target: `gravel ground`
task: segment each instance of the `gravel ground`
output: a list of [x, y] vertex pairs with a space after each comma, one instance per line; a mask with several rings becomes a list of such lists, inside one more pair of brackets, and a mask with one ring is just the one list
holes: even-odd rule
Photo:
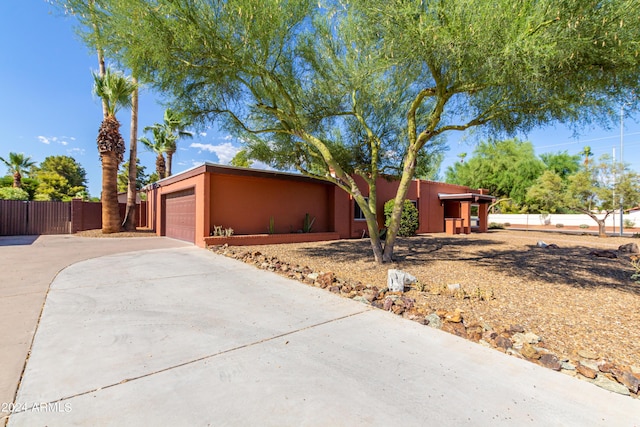
[[87, 230], [75, 233], [74, 235], [80, 237], [103, 238], [111, 238], [134, 237], [156, 237], [154, 230], [148, 229], [139, 228], [134, 232], [121, 232], [106, 234], [102, 233], [101, 229]]
[[[640, 240], [616, 237], [601, 239], [594, 236], [500, 230], [482, 234], [458, 235], [433, 234], [400, 239], [396, 246], [396, 263], [378, 266], [373, 260], [369, 240], [347, 240], [328, 242], [237, 247], [235, 251], [255, 251], [295, 265], [306, 266], [317, 272], [332, 272], [339, 278], [385, 287], [388, 268], [399, 268], [417, 277], [421, 288], [410, 291], [410, 295], [429, 310], [462, 310], [465, 324], [478, 322], [498, 331], [517, 324], [542, 337], [542, 345], [559, 357], [574, 358], [579, 350], [591, 350], [603, 359], [640, 369], [640, 285], [629, 278], [634, 272], [627, 255], [612, 259], [588, 255], [591, 250], [616, 250], [619, 245]], [[469, 298], [442, 291], [448, 284], [459, 284]], [[535, 245], [539, 240], [558, 245], [558, 249], [540, 248]]]

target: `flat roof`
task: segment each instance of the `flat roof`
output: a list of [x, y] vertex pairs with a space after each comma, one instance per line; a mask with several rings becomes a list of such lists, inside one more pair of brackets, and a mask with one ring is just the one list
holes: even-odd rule
[[226, 165], [222, 165], [209, 162], [205, 162], [191, 168], [155, 182], [148, 185], [142, 188], [146, 190], [167, 185], [205, 173], [217, 173], [229, 175], [269, 178], [284, 179], [298, 181], [316, 182], [320, 184], [333, 185], [333, 183], [322, 179], [318, 177], [309, 176], [298, 173], [259, 169], [238, 167]]
[[441, 200], [466, 201], [470, 201], [476, 203], [482, 202], [489, 203], [497, 199], [493, 196], [474, 193], [457, 193], [453, 194], [447, 193], [438, 193], [438, 198]]

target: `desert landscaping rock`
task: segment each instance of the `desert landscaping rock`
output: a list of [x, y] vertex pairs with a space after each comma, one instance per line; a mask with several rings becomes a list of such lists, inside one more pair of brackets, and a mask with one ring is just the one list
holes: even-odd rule
[[425, 317], [425, 319], [428, 323], [427, 324], [432, 327], [438, 329], [442, 328], [442, 321], [440, 317], [435, 313], [432, 313]]
[[512, 338], [514, 348], [522, 348], [524, 344], [536, 344], [540, 342], [541, 338], [537, 335], [531, 332], [523, 333], [518, 332], [512, 335], [511, 340]]
[[499, 348], [506, 350], [512, 348], [513, 344], [511, 340], [511, 339], [508, 338], [500, 335], [495, 338], [495, 345]]
[[633, 243], [629, 243], [622, 245], [618, 246], [618, 251], [622, 253], [640, 253], [640, 249], [638, 245], [636, 243], [632, 242]]
[[387, 275], [388, 273], [387, 282], [387, 288], [391, 291], [399, 292], [403, 292], [405, 287], [414, 283], [417, 281], [416, 277], [408, 273], [401, 270], [393, 269], [389, 269]]
[[556, 356], [551, 354], [544, 354], [540, 357], [539, 362], [541, 365], [553, 370], [558, 371], [562, 370], [562, 365]]
[[597, 375], [597, 371], [584, 365], [580, 364], [579, 363], [576, 367], [576, 371], [582, 375], [583, 376], [589, 379], [595, 379]]
[[535, 360], [540, 359], [541, 355], [538, 352], [532, 345], [528, 343], [524, 343], [520, 352], [526, 358]]
[[602, 388], [610, 391], [616, 393], [628, 396], [631, 394], [627, 387], [615, 381], [610, 380], [604, 375], [598, 375], [596, 378], [591, 380], [592, 383]]
[[573, 364], [568, 361], [561, 361], [561, 369], [564, 370], [571, 371], [575, 371], [576, 369], [576, 365]]
[[442, 330], [453, 334], [463, 338], [468, 338], [467, 335], [465, 326], [461, 323], [457, 323], [445, 322], [442, 326]]

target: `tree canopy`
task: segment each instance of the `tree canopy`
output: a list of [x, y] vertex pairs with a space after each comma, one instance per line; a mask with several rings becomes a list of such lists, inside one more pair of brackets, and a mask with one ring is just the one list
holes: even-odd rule
[[487, 188], [491, 194], [499, 198], [509, 198], [516, 204], [520, 205], [524, 203], [528, 189], [545, 169], [545, 164], [536, 157], [532, 143], [514, 139], [500, 141], [496, 140], [483, 141], [475, 149], [472, 156], [468, 161], [461, 163], [456, 163], [448, 168], [446, 172], [446, 182], [469, 186], [473, 188]]
[[[634, 90], [638, 88], [640, 3], [630, 0], [513, 0], [389, 1], [367, 0], [339, 1], [233, 0], [214, 2], [202, 0], [96, 0], [94, 17], [102, 22], [101, 45], [146, 81], [173, 98], [174, 107], [200, 123], [214, 121], [246, 142], [251, 156], [279, 167], [295, 166], [300, 172], [330, 181], [351, 194], [366, 216], [376, 260], [391, 260], [404, 198], [422, 152], [438, 145], [446, 133], [482, 126], [484, 130], [509, 134], [557, 121], [580, 125], [609, 120], [617, 114], [620, 104], [636, 110]], [[382, 246], [377, 237], [375, 180], [386, 167], [395, 167], [401, 177], [382, 257]], [[367, 201], [351, 176], [360, 175], [369, 184]], [[77, 10], [82, 15], [82, 2], [70, 0]], [[522, 189], [514, 192], [523, 197]]]
[[625, 209], [637, 206], [640, 201], [640, 175], [623, 167], [619, 164], [613, 164], [609, 156], [601, 156], [598, 163], [585, 165], [577, 172], [564, 179], [557, 173], [551, 170], [546, 171], [529, 190], [527, 197], [530, 203], [538, 204], [543, 211], [554, 212], [563, 208], [580, 212], [588, 215], [598, 223], [600, 235], [605, 235], [605, 219], [621, 206]]

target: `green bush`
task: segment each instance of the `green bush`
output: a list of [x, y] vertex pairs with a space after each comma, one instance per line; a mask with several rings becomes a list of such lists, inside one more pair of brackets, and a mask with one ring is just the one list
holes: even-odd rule
[[[398, 235], [404, 237], [415, 235], [419, 225], [418, 210], [411, 201], [405, 200], [404, 202]], [[392, 199], [385, 203], [384, 208], [385, 222], [385, 226], [389, 228], [389, 226], [394, 205], [394, 200]]]
[[635, 221], [630, 219], [624, 219], [623, 224], [625, 228], [634, 228], [635, 226]]
[[585, 224], [581, 224], [580, 223], [579, 228], [584, 229], [588, 229], [589, 227], [589, 225]]
[[509, 227], [512, 225], [508, 222], [506, 222], [502, 225], [504, 225], [504, 227]]
[[28, 201], [29, 197], [28, 193], [24, 190], [20, 188], [10, 187], [2, 187], [0, 190], [0, 199], [9, 200], [17, 200]]
[[557, 228], [562, 228], [565, 226], [561, 223], [558, 223], [554, 226]]
[[503, 224], [494, 222], [490, 222], [488, 226], [488, 229], [504, 229], [505, 227]]

